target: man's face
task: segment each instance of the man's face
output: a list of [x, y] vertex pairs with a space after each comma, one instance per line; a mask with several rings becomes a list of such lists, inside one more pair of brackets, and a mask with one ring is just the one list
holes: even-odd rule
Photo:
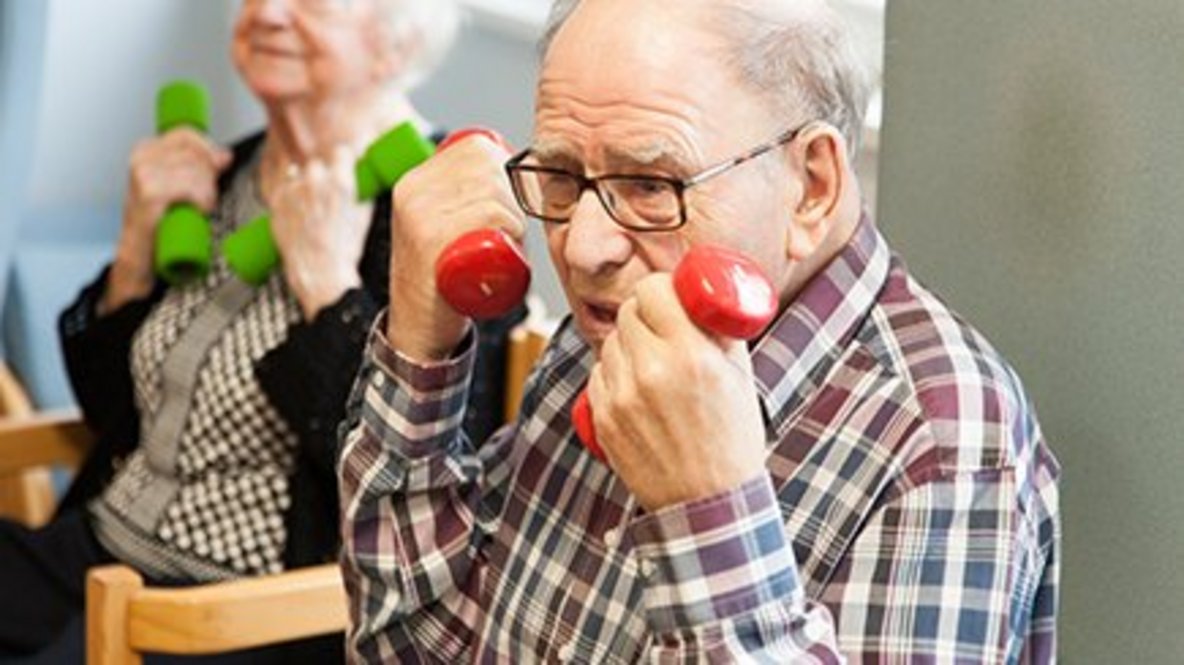
[[[591, 176], [610, 174], [651, 174], [682, 179], [749, 149], [786, 129], [791, 117], [775, 117], [741, 85], [725, 63], [723, 45], [697, 19], [705, 3], [698, 0], [586, 0], [556, 37], [543, 64], [538, 91], [534, 151], [541, 164]], [[703, 242], [737, 249], [758, 261], [779, 288], [788, 265], [787, 246], [795, 181], [780, 151], [748, 163], [686, 191], [687, 224], [674, 232], [638, 233], [618, 226], [591, 192], [585, 192], [569, 224], [546, 224], [548, 247], [580, 333], [597, 350], [615, 326], [615, 313], [645, 275], [672, 270], [690, 247]]]

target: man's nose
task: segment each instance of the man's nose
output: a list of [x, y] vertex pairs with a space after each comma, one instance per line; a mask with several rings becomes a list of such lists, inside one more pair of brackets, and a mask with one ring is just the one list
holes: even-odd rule
[[564, 252], [569, 269], [578, 271], [588, 275], [601, 275], [625, 264], [633, 252], [633, 244], [628, 231], [614, 221], [595, 192], [589, 189], [583, 192], [570, 220]]

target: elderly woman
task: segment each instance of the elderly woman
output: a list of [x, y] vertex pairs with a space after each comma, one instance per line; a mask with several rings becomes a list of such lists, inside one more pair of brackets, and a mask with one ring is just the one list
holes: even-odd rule
[[[141, 143], [132, 154], [121, 236], [111, 265], [61, 316], [62, 343], [75, 394], [100, 441], [48, 527], [32, 532], [0, 523], [0, 657], [39, 651], [83, 610], [84, 577], [88, 566], [114, 561], [127, 562], [155, 581], [188, 583], [264, 574], [333, 560], [337, 549], [336, 433], [370, 325], [387, 300], [390, 197], [371, 207], [355, 203], [353, 160], [368, 144], [399, 122], [421, 120], [404, 93], [442, 57], [457, 28], [457, 8], [442, 0], [243, 0], [234, 29], [232, 56], [240, 75], [266, 109], [267, 130], [226, 150], [191, 130], [179, 129]], [[209, 213], [216, 241], [268, 209], [283, 267], [245, 297], [225, 297], [244, 290], [220, 259], [200, 283], [168, 288], [153, 273], [156, 224], [170, 203], [188, 201]], [[500, 393], [488, 376], [472, 407], [474, 431], [488, 427], [489, 414], [500, 413]], [[488, 323], [482, 339], [499, 342], [511, 321]], [[340, 641], [328, 650], [339, 659]]]

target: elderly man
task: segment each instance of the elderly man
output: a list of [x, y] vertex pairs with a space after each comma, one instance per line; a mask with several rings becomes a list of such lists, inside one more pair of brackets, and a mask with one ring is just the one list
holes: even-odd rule
[[[588, 0], [557, 3], [544, 46], [533, 145], [501, 168], [506, 155], [482, 137], [460, 144], [413, 174], [396, 191], [390, 314], [374, 327], [340, 460], [347, 576], [354, 622], [348, 649], [354, 661], [800, 662], [881, 661], [1047, 662], [1054, 658], [1059, 549], [1058, 469], [1017, 376], [983, 338], [910, 277], [865, 214], [851, 164], [867, 96], [846, 34], [821, 0]], [[518, 421], [484, 443], [465, 441], [460, 429], [475, 343], [472, 325], [441, 302], [433, 287], [432, 262], [447, 242], [468, 229], [494, 225], [519, 238], [526, 223], [518, 208], [544, 224], [552, 257], [572, 310], [533, 375]], [[752, 345], [714, 337], [696, 327], [679, 305], [669, 273], [688, 249], [705, 243], [746, 253], [764, 269], [781, 295], [779, 317]], [[571, 403], [587, 384], [606, 463], [589, 454], [573, 434]]]

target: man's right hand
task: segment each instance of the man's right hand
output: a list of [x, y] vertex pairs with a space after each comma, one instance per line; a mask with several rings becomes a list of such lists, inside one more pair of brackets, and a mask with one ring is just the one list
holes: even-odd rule
[[467, 331], [468, 319], [454, 310], [441, 298], [436, 287], [435, 266], [437, 259], [449, 244], [465, 233], [484, 228], [500, 228], [516, 242], [524, 243], [526, 221], [516, 202], [502, 166], [510, 156], [504, 147], [483, 134], [474, 134], [441, 151], [400, 180], [393, 193], [390, 286], [390, 305], [387, 330], [388, 341], [396, 350], [413, 359], [421, 361], [443, 360], [450, 356]]
[[130, 160], [128, 186], [125, 196], [122, 231], [105, 292], [99, 306], [100, 315], [108, 313], [133, 300], [148, 296], [155, 282], [154, 267], [155, 236], [158, 222], [172, 204], [190, 203], [208, 214], [215, 208], [217, 201], [217, 181], [219, 174], [232, 162], [232, 153], [190, 128], [178, 128], [160, 136], [142, 141], [134, 149]]

